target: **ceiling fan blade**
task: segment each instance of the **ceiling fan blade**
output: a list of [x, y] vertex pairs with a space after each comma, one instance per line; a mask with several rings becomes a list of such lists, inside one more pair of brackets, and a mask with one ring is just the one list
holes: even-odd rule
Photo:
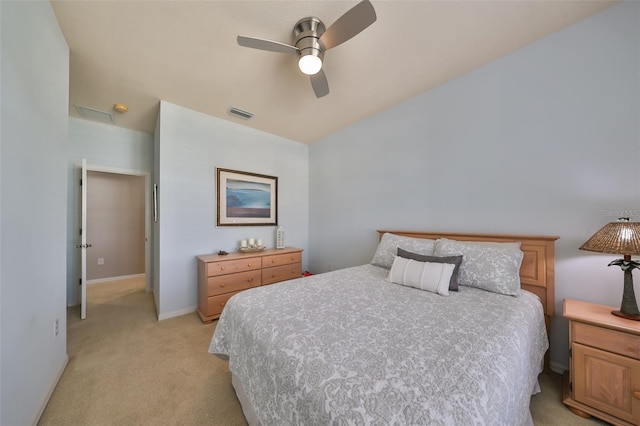
[[298, 54], [298, 49], [295, 47], [287, 44], [269, 40], [239, 35], [237, 38], [237, 42], [240, 46], [269, 51], [281, 53], [294, 54]]
[[369, 0], [363, 0], [344, 14], [327, 29], [322, 35], [319, 40], [325, 51], [345, 42], [359, 33], [376, 21], [377, 17], [374, 9]]
[[312, 86], [316, 96], [318, 98], [322, 97], [329, 94], [329, 88], [327, 79], [325, 74], [322, 68], [319, 72], [314, 75], [310, 76]]

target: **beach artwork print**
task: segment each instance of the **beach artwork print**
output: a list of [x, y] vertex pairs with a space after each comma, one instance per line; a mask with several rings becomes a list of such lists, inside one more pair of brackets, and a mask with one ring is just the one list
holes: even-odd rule
[[217, 226], [266, 225], [277, 225], [277, 177], [227, 169], [217, 168]]
[[227, 179], [226, 192], [226, 209], [228, 218], [268, 218], [270, 215], [271, 202], [270, 185], [265, 183], [253, 182], [243, 180]]

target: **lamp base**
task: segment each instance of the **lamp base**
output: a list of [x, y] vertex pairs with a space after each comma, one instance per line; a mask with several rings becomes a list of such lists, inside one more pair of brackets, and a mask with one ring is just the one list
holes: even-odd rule
[[611, 313], [616, 316], [631, 320], [638, 321], [640, 321], [640, 314], [627, 314], [623, 312], [619, 311], [612, 311]]

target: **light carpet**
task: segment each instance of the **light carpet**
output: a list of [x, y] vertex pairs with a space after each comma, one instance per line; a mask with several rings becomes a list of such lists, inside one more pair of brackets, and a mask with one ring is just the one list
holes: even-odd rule
[[[68, 312], [67, 334], [69, 362], [40, 420], [39, 425], [73, 426], [134, 425], [247, 425], [232, 387], [228, 363], [207, 352], [216, 323], [203, 324], [195, 313], [157, 322], [153, 295], [144, 291], [144, 278], [133, 279], [95, 284], [88, 287], [87, 319], [79, 320], [79, 308], [70, 308]], [[535, 425], [579, 426], [605, 424], [595, 419], [583, 419], [570, 412], [561, 402], [562, 377], [553, 373], [543, 373], [540, 378], [542, 392], [532, 397], [531, 408]]]

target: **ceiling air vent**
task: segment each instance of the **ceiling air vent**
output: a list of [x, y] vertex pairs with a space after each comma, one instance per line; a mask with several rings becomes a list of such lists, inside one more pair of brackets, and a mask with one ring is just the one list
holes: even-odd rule
[[82, 117], [93, 120], [108, 123], [115, 123], [115, 119], [111, 113], [75, 104], [75, 108]]
[[246, 111], [240, 109], [235, 107], [230, 107], [228, 111], [229, 114], [232, 115], [245, 119], [251, 119], [254, 115], [253, 113]]

